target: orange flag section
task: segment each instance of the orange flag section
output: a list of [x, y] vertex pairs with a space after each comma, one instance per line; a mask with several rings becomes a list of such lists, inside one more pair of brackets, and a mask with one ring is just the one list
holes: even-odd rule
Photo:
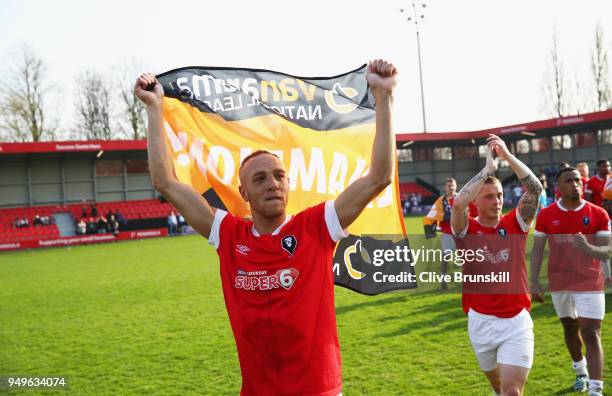
[[[231, 213], [243, 217], [250, 217], [248, 205], [241, 197], [238, 191], [239, 180], [238, 172], [241, 161], [252, 152], [261, 149], [272, 151], [282, 159], [289, 179], [290, 192], [287, 212], [294, 214], [310, 206], [333, 199], [353, 181], [368, 172], [375, 128], [372, 123], [324, 132], [302, 127], [272, 112], [268, 115], [237, 121], [227, 121], [217, 114], [203, 112], [176, 99], [165, 97], [164, 102], [164, 114], [167, 144], [172, 155], [175, 173], [179, 181], [193, 186], [200, 194], [212, 187]], [[398, 195], [398, 179], [396, 171], [394, 182], [377, 197], [370, 204], [348, 230], [352, 235], [373, 234], [405, 235]]]

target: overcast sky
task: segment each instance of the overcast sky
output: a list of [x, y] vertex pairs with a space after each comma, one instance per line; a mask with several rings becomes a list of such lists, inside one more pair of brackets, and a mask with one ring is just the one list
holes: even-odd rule
[[[251, 67], [276, 70], [299, 76], [329, 76], [349, 71], [373, 58], [382, 57], [394, 62], [400, 71], [400, 81], [396, 93], [395, 128], [397, 132], [419, 132], [423, 130], [422, 122], [415, 27], [399, 9], [413, 10], [408, 0], [350, 1], [346, 0], [272, 1], [201, 1], [137, 1], [133, 0], [71, 1], [0, 0], [0, 70], [10, 63], [24, 44], [31, 46], [46, 63], [49, 79], [63, 90], [55, 102], [65, 130], [73, 128], [75, 77], [81, 70], [92, 69], [113, 77], [121, 64], [136, 63], [155, 73], [190, 65]], [[427, 125], [429, 131], [467, 131], [527, 122], [547, 118], [543, 108], [543, 80], [551, 46], [553, 25], [558, 27], [561, 54], [568, 76], [585, 94], [590, 88], [590, 56], [596, 24], [601, 23], [605, 29], [607, 50], [612, 53], [612, 1], [608, 0], [517, 0], [509, 1], [473, 0], [430, 0], [422, 9], [425, 17], [421, 22], [421, 41]]]

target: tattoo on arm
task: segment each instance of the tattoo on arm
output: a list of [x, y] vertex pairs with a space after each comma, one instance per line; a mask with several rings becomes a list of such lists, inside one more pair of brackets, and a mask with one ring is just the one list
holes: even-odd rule
[[535, 176], [531, 173], [526, 177], [520, 180], [522, 185], [526, 191], [521, 198], [518, 205], [518, 211], [524, 221], [529, 224], [535, 217], [539, 201], [539, 197], [542, 192], [542, 186]]
[[522, 179], [520, 181], [522, 185], [525, 189], [528, 193], [529, 192], [538, 197], [541, 193], [543, 189], [541, 184], [533, 174], [529, 174], [529, 175]]
[[486, 170], [482, 170], [465, 184], [463, 188], [460, 190], [459, 195], [464, 196], [468, 196], [479, 189], [482, 185], [488, 175], [485, 171]]

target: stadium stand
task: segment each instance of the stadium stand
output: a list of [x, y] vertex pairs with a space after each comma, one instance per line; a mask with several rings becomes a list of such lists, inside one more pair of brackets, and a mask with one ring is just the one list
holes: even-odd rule
[[[0, 250], [76, 244], [166, 235], [167, 217], [173, 206], [158, 200], [159, 196], [151, 184], [148, 168], [145, 139], [119, 141], [36, 142], [30, 143], [0, 143]], [[397, 133], [396, 139], [401, 198], [416, 196], [423, 199], [419, 205], [428, 205], [436, 196], [436, 191], [442, 191], [447, 177], [455, 177], [460, 187], [484, 166], [486, 137], [491, 133], [501, 136], [520, 160], [529, 165], [537, 172], [546, 174], [551, 190], [558, 164], [563, 161], [588, 163], [593, 170], [598, 158], [612, 158], [612, 110], [597, 112], [476, 131], [432, 133]], [[89, 209], [92, 202], [96, 203], [100, 216], [119, 210], [128, 223], [120, 228], [120, 236], [68, 236], [54, 224], [33, 228], [34, 215], [49, 216], [60, 214], [65, 219], [70, 214], [74, 220], [81, 219], [83, 204]], [[223, 204], [210, 188], [203, 196], [216, 207], [223, 208]], [[16, 229], [12, 228], [12, 222], [19, 216], [28, 218], [30, 226]], [[511, 170], [502, 164], [499, 170], [499, 177], [511, 184]], [[58, 221], [60, 227], [67, 223]]]
[[[166, 202], [161, 202], [155, 198], [151, 200], [121, 201], [96, 203], [99, 214], [104, 215], [109, 212], [116, 213], [118, 210], [126, 220], [157, 218], [167, 217], [171, 211], [177, 211], [172, 205]], [[67, 207], [74, 219], [77, 220], [81, 218], [83, 204], [72, 204]], [[85, 204], [89, 212], [90, 204]]]
[[[33, 220], [36, 215], [52, 217], [57, 214], [69, 212], [75, 221], [81, 218], [83, 203], [65, 205], [52, 205], [32, 207], [0, 209], [0, 243], [40, 240], [50, 240], [60, 238], [60, 232], [56, 224], [35, 226]], [[177, 210], [169, 203], [155, 199], [151, 200], [124, 201], [96, 203], [99, 214], [105, 216], [109, 211], [115, 213], [119, 211], [127, 221], [139, 219], [165, 219], [171, 211]], [[13, 225], [16, 219], [28, 219], [28, 227], [17, 228]], [[89, 213], [91, 203], [85, 205]]]
[[432, 192], [426, 189], [415, 182], [405, 182], [399, 184], [400, 190], [400, 196], [403, 198], [411, 194], [419, 194], [424, 197], [432, 196]]

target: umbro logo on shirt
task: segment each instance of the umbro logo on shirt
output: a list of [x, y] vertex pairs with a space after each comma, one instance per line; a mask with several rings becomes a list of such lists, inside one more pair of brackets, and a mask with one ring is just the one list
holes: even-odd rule
[[281, 241], [281, 247], [286, 251], [292, 255], [293, 255], [297, 246], [297, 240], [294, 235], [290, 235], [283, 237]]
[[236, 251], [241, 254], [246, 255], [247, 255], [250, 250], [248, 246], [240, 244], [237, 244], [236, 247]]

